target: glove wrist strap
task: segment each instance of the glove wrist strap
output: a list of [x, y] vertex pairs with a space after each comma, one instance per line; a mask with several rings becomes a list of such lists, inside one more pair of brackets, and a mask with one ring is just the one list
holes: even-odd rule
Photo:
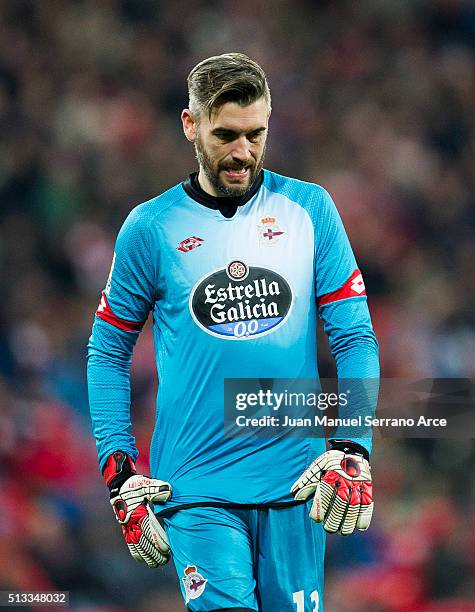
[[329, 442], [330, 448], [333, 450], [339, 450], [348, 454], [354, 454], [363, 456], [367, 460], [369, 461], [369, 453], [366, 448], [359, 444], [355, 442], [350, 440], [334, 439], [330, 439]]
[[103, 471], [103, 476], [112, 496], [116, 495], [123, 483], [130, 477], [137, 473], [135, 465], [130, 456], [123, 452], [118, 450], [111, 454], [106, 461]]

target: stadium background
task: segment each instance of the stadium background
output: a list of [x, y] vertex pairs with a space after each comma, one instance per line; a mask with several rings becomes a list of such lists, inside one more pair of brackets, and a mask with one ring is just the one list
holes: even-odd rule
[[[184, 178], [195, 166], [193, 152], [181, 132], [179, 113], [186, 104], [185, 75], [200, 58], [236, 49], [258, 60], [267, 71], [274, 100], [266, 167], [325, 185], [333, 195], [345, 222], [367, 284], [370, 306], [381, 349], [382, 373], [387, 377], [473, 377], [475, 373], [473, 154], [475, 6], [465, 0], [255, 1], [47, 0], [5, 0], [0, 3], [0, 324], [0, 589], [69, 590], [76, 609], [182, 611], [173, 567], [153, 571], [134, 563], [127, 552], [99, 476], [89, 422], [85, 378], [85, 349], [96, 304], [109, 270], [116, 232], [130, 208]], [[328, 537], [326, 602], [328, 611], [475, 611], [474, 441], [385, 441], [376, 443], [373, 458], [377, 508], [372, 527], [365, 536]], [[133, 366], [133, 420], [141, 454], [138, 467], [147, 471], [147, 449], [153, 423], [155, 380], [151, 332], [147, 326], [139, 342]], [[328, 357], [322, 356], [323, 372], [332, 371]]]

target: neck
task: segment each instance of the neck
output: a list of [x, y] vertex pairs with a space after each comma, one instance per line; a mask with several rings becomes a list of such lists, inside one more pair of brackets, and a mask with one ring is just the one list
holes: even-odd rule
[[197, 177], [199, 184], [203, 190], [208, 194], [215, 197], [219, 197], [223, 194], [218, 193], [212, 185], [201, 167], [200, 166], [199, 172]]

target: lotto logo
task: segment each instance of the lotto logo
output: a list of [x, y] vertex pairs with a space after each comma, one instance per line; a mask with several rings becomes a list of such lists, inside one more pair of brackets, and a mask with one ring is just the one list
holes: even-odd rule
[[178, 251], [187, 252], [202, 245], [204, 240], [196, 236], [192, 236], [180, 242], [177, 248]]
[[360, 271], [356, 269], [345, 283], [337, 290], [323, 295], [318, 298], [318, 303], [319, 307], [327, 304], [349, 298], [354, 298], [367, 295], [366, 294], [364, 282]]
[[351, 290], [358, 294], [362, 294], [365, 290], [365, 287], [362, 276], [360, 273], [359, 275], [354, 278], [351, 285]]
[[100, 313], [106, 310], [107, 306], [106, 300], [104, 294], [102, 294], [99, 306], [98, 305], [97, 313]]

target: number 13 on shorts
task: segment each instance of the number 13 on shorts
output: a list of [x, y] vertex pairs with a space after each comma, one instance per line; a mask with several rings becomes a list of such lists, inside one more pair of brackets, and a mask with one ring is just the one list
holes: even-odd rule
[[[305, 600], [306, 596], [304, 590], [300, 590], [292, 594], [293, 601], [296, 606], [296, 612], [305, 612]], [[317, 590], [313, 590], [309, 595], [309, 601], [312, 601], [313, 607], [311, 608], [312, 612], [319, 612], [319, 595]]]

